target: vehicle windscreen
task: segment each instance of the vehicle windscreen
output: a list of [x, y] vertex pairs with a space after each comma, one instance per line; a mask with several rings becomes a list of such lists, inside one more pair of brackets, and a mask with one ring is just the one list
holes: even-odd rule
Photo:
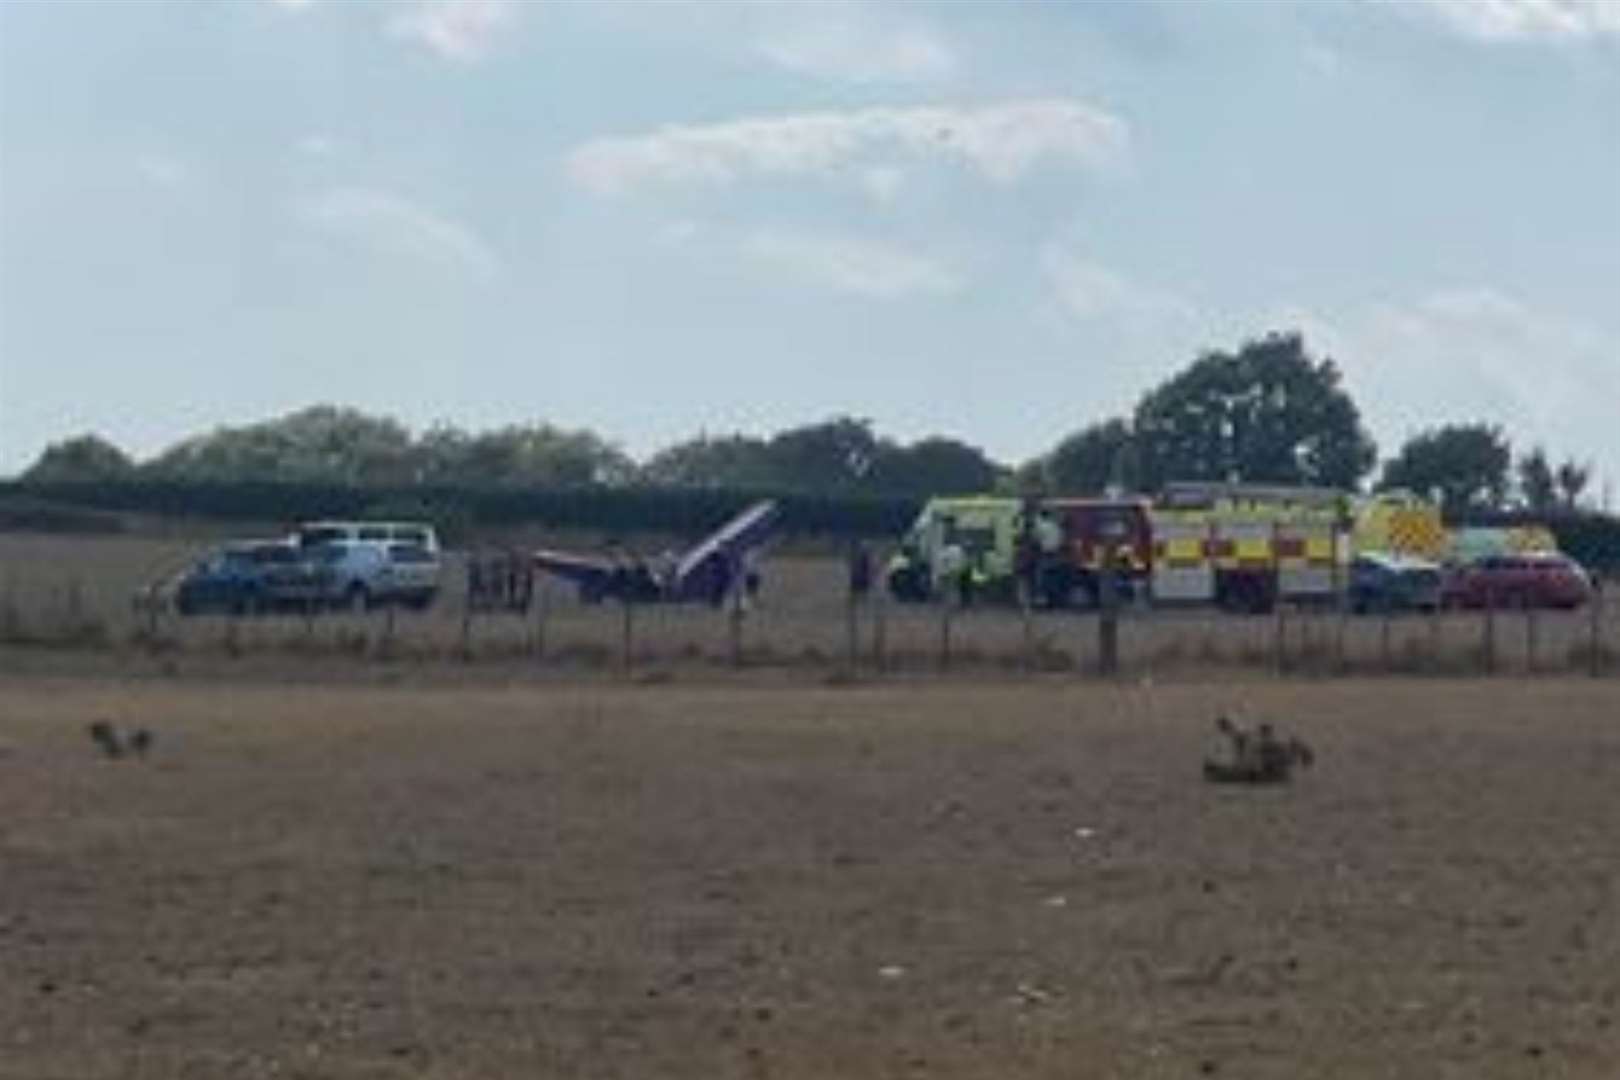
[[967, 554], [977, 554], [991, 550], [995, 544], [995, 531], [992, 526], [966, 525], [957, 523], [948, 526], [945, 530], [945, 543], [959, 545]]

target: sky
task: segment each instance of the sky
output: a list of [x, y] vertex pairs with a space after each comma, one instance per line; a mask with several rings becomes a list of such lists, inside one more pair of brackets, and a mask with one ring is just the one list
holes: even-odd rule
[[143, 457], [186, 435], [327, 401], [390, 414], [419, 429], [442, 420], [475, 429], [529, 420], [596, 429], [638, 456], [700, 432], [761, 432], [850, 413], [901, 439], [951, 434], [1012, 463], [1047, 450], [1069, 431], [1128, 409], [1143, 392], [1199, 355], [1274, 330], [1301, 330], [1311, 351], [1335, 359], [1386, 457], [1418, 429], [1446, 422], [1499, 422], [1518, 445], [1594, 463], [1620, 502], [1620, 0], [1319, 0], [1307, 3], [874, 3], [857, 0], [574, 4], [549, 0], [88, 0], [71, 3], [0, 3], [0, 474], [23, 469], [49, 441], [93, 430]]

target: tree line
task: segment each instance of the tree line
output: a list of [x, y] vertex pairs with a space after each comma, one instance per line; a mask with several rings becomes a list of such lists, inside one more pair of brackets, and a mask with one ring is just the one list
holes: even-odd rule
[[1477, 422], [1445, 423], [1415, 434], [1383, 463], [1334, 360], [1313, 356], [1298, 333], [1276, 333], [1242, 343], [1235, 351], [1209, 351], [1144, 394], [1130, 413], [1083, 426], [1034, 459], [1014, 465], [998, 462], [976, 446], [941, 434], [905, 443], [876, 433], [868, 420], [842, 415], [767, 435], [702, 434], [666, 447], [638, 462], [598, 433], [537, 422], [474, 432], [443, 423], [416, 434], [396, 420], [334, 405], [317, 405], [271, 420], [199, 433], [140, 461], [96, 433], [78, 435], [49, 445], [19, 479], [26, 485], [96, 484], [284, 484], [399, 489], [651, 489], [768, 492], [832, 497], [919, 498], [932, 494], [976, 492], [1094, 494], [1113, 489], [1153, 492], [1172, 480], [1234, 481], [1365, 489], [1404, 488], [1436, 497], [1451, 517], [1517, 510], [1539, 513], [1572, 512], [1587, 498], [1592, 469], [1571, 456], [1558, 463], [1539, 445], [1517, 456], [1501, 427]]

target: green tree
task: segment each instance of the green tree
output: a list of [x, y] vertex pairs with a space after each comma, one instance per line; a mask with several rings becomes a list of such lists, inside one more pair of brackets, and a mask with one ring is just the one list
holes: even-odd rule
[[772, 478], [766, 440], [738, 433], [725, 436], [703, 435], [668, 446], [651, 456], [638, 472], [640, 480], [655, 487], [759, 489], [771, 486]]
[[1520, 456], [1516, 466], [1521, 497], [1527, 509], [1536, 512], [1545, 512], [1555, 507], [1558, 501], [1558, 488], [1556, 476], [1544, 449], [1538, 445], [1528, 453]]
[[425, 482], [470, 486], [517, 486], [578, 487], [596, 484], [626, 484], [635, 474], [635, 464], [618, 448], [589, 430], [565, 430], [543, 422], [511, 425], [472, 435], [450, 426], [436, 426], [425, 433], [415, 446], [416, 476]]
[[239, 427], [222, 427], [169, 447], [146, 467], [150, 474], [167, 478], [215, 481], [266, 480], [352, 484], [400, 483], [413, 479], [414, 454], [409, 430], [391, 418], [370, 416], [352, 408], [318, 405], [270, 420]]
[[21, 476], [22, 481], [43, 483], [119, 481], [132, 478], [136, 471], [135, 463], [120, 448], [98, 435], [88, 433], [50, 444]]
[[1070, 435], [1061, 441], [1040, 463], [1047, 490], [1066, 494], [1097, 495], [1113, 484], [1128, 490], [1137, 488], [1141, 479], [1135, 437], [1127, 420], [1115, 418], [1093, 424]]
[[922, 496], [951, 493], [966, 494], [986, 492], [995, 488], [1005, 471], [980, 449], [958, 440], [934, 435], [901, 447], [880, 440], [867, 483], [868, 489], [874, 492]]
[[876, 460], [881, 446], [868, 420], [842, 416], [821, 422], [789, 429], [778, 433], [766, 445], [766, 458], [773, 483], [786, 489], [813, 492], [846, 492], [860, 489]]
[[1507, 494], [1512, 457], [1510, 444], [1498, 426], [1477, 423], [1445, 425], [1422, 432], [1407, 441], [1395, 458], [1386, 463], [1379, 485], [1380, 489], [1404, 488], [1426, 496], [1438, 493], [1443, 510], [1451, 515], [1502, 508]]
[[1564, 508], [1572, 511], [1578, 508], [1581, 498], [1591, 480], [1592, 470], [1591, 465], [1581, 465], [1570, 457], [1556, 469], [1556, 485]]
[[1244, 344], [1236, 353], [1210, 352], [1148, 394], [1138, 404], [1133, 421], [1143, 485], [1153, 490], [1174, 480], [1236, 481], [1355, 487], [1376, 461], [1376, 449], [1332, 359], [1313, 360], [1298, 333], [1273, 334]]

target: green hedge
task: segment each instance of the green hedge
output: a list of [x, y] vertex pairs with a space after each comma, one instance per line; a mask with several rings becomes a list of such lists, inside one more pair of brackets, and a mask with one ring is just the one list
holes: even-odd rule
[[17, 497], [63, 505], [171, 517], [289, 523], [320, 518], [418, 516], [461, 530], [529, 524], [630, 535], [647, 532], [697, 535], [715, 527], [759, 497], [776, 497], [782, 504], [784, 529], [793, 534], [838, 537], [899, 535], [915, 516], [920, 502], [902, 498], [859, 498], [758, 492], [591, 487], [553, 490], [498, 488], [473, 489], [430, 486], [360, 487], [253, 482], [231, 484], [141, 480], [129, 482], [30, 484], [0, 483], [0, 498]]

